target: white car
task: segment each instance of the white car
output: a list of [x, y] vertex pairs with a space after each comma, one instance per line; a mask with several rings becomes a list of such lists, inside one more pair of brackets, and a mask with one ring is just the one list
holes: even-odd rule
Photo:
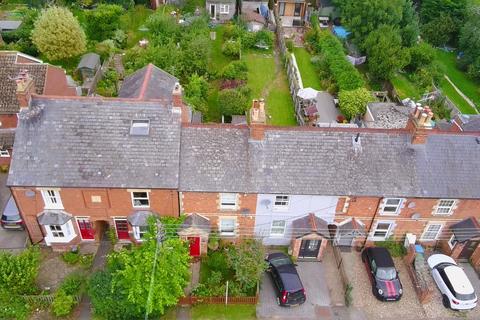
[[438, 287], [442, 294], [442, 298], [444, 306], [455, 310], [466, 310], [473, 309], [477, 303], [477, 297], [470, 281], [462, 268], [457, 265], [454, 259], [448, 256], [441, 254], [434, 254], [428, 258], [427, 262], [432, 271], [432, 275]]

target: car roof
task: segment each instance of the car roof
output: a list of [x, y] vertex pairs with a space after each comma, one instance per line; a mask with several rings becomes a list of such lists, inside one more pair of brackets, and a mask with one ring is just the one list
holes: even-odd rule
[[457, 266], [451, 265], [453, 266], [448, 266], [443, 269], [450, 282], [455, 292], [461, 294], [469, 294], [474, 293], [474, 289], [470, 281], [466, 275], [463, 269]]
[[303, 288], [300, 278], [298, 274], [294, 265], [290, 264], [291, 265], [283, 265], [277, 268], [278, 273], [282, 281], [285, 290], [287, 291], [294, 292], [299, 290]]
[[371, 247], [367, 249], [369, 253], [370, 257], [374, 259], [377, 266], [378, 267], [393, 267], [395, 266], [392, 258], [390, 254], [386, 248], [380, 247]]
[[12, 216], [19, 215], [19, 211], [17, 207], [14, 199], [13, 196], [10, 196], [6, 205], [3, 212], [3, 215], [8, 216]]
[[270, 262], [270, 260], [274, 260], [282, 258], [288, 258], [290, 257], [286, 254], [282, 252], [273, 252], [275, 253], [270, 253], [267, 258]]
[[432, 269], [439, 265], [443, 263], [446, 263], [456, 265], [456, 263], [454, 259], [446, 255], [442, 254], [432, 254], [427, 260], [427, 262], [430, 268]]

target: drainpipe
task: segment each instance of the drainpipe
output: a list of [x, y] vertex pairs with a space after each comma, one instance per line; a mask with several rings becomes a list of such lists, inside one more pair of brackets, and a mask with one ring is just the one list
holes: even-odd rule
[[365, 239], [362, 246], [362, 251], [365, 246], [369, 236], [371, 232], [374, 221], [375, 220], [379, 210], [379, 208], [383, 198], [382, 198], [378, 201], [377, 205], [376, 210], [370, 222], [370, 225], [368, 230], [365, 236]]

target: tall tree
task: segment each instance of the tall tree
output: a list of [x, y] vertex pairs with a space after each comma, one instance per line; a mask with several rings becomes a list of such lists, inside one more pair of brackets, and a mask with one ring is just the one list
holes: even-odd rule
[[92, 10], [86, 11], [86, 30], [90, 40], [94, 40], [101, 41], [112, 37], [114, 33], [120, 26], [120, 17], [124, 10], [121, 6], [113, 4], [99, 4], [96, 9]]
[[368, 66], [369, 70], [374, 77], [383, 80], [390, 79], [396, 71], [400, 69], [409, 62], [409, 52], [402, 47], [402, 40], [398, 30], [391, 26], [384, 25], [369, 34], [364, 44], [367, 52]]
[[478, 58], [480, 58], [480, 5], [474, 6], [473, 5], [468, 8], [466, 17], [466, 21], [461, 29], [459, 42], [460, 48], [463, 51], [465, 63], [470, 64], [474, 62]]
[[402, 37], [402, 41], [403, 45], [409, 47], [413, 46], [416, 42], [420, 33], [419, 23], [419, 19], [411, 0], [406, 0], [403, 8], [402, 19], [400, 23], [400, 32]]
[[35, 22], [35, 26], [32, 32], [32, 41], [39, 51], [45, 55], [50, 60], [58, 60], [71, 57], [76, 56], [84, 52], [86, 48], [86, 38], [83, 30], [77, 20], [68, 9], [59, 7], [50, 7], [47, 9], [43, 10], [40, 16]]
[[361, 45], [368, 35], [382, 25], [399, 25], [402, 20], [402, 16], [405, 4], [405, 0], [364, 0], [360, 1], [356, 0], [345, 0], [343, 1], [337, 1], [342, 10], [342, 14], [345, 23], [349, 28], [352, 33], [356, 43]]

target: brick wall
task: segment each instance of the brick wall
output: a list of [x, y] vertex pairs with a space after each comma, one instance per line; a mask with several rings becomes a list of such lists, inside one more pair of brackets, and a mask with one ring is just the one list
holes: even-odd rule
[[[65, 211], [77, 217], [89, 217], [91, 222], [100, 221], [105, 221], [112, 225], [114, 217], [127, 217], [135, 210], [132, 205], [131, 194], [125, 189], [91, 189], [61, 188], [59, 191], [63, 206]], [[15, 198], [20, 211], [26, 222], [27, 229], [34, 243], [43, 240], [42, 230], [36, 218], [44, 209], [44, 203], [40, 190], [33, 188], [22, 188], [12, 187], [12, 193]], [[149, 194], [150, 204], [150, 208], [141, 210], [149, 210], [164, 216], [179, 216], [178, 201], [178, 193], [173, 190], [166, 190], [152, 189]], [[92, 202], [92, 196], [101, 198], [101, 202]], [[73, 223], [76, 233], [79, 234], [77, 223]], [[33, 196], [29, 197], [26, 193], [28, 191], [34, 191]]]
[[[212, 230], [218, 230], [219, 220], [222, 217], [235, 217], [237, 220], [237, 234], [242, 237], [254, 236], [255, 217], [257, 198], [257, 194], [251, 194], [237, 193], [237, 210], [224, 210], [220, 208], [220, 193], [190, 192], [181, 192], [181, 204], [182, 212], [189, 214], [192, 213], [198, 213], [210, 219]], [[249, 209], [249, 214], [240, 213], [242, 209]]]
[[1, 128], [5, 129], [8, 128], [16, 128], [17, 126], [18, 119], [17, 114], [3, 114], [1, 115], [0, 116]]

